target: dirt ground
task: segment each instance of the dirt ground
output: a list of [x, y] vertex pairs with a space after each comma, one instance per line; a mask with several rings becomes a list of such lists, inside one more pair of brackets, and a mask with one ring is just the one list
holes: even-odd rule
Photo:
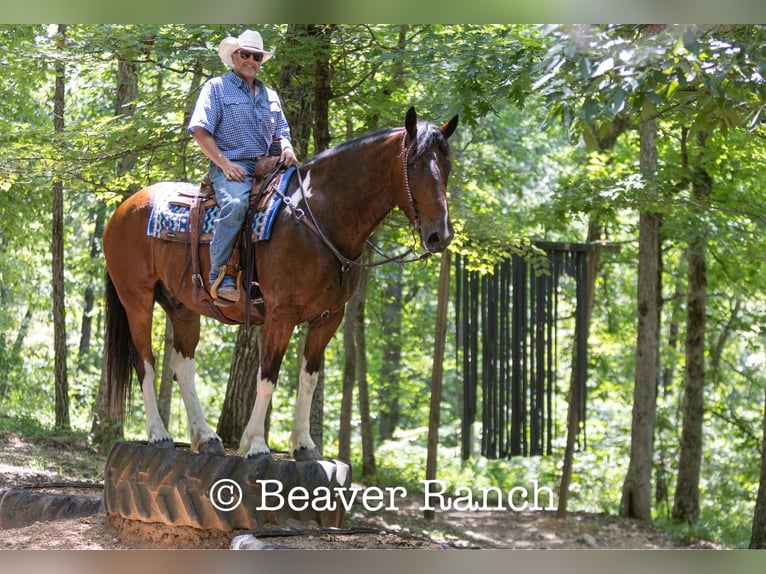
[[[440, 548], [583, 549], [634, 549], [723, 548], [710, 542], [682, 540], [651, 525], [610, 515], [574, 512], [564, 519], [556, 518], [555, 512], [494, 510], [465, 512], [455, 511], [438, 512], [434, 520], [425, 520], [418, 503], [414, 499], [400, 506], [398, 512], [363, 513], [355, 508], [347, 516], [342, 530], [321, 529], [301, 524], [289, 524], [285, 527], [257, 533], [203, 531], [191, 528], [170, 528], [163, 525], [114, 520], [103, 514], [46, 522], [37, 522], [25, 527], [0, 530], [0, 549], [80, 549], [235, 548], [248, 549], [279, 548], [329, 549]], [[86, 444], [79, 444], [72, 438], [29, 440], [14, 434], [0, 432], [0, 489], [13, 486], [71, 482], [101, 482], [105, 457]]]

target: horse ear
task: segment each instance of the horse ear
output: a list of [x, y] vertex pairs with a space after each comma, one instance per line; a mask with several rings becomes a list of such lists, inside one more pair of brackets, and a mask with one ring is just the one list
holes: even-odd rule
[[417, 116], [414, 105], [408, 109], [406, 116], [405, 123], [405, 128], [407, 132], [411, 139], [415, 139], [417, 134]]
[[455, 115], [452, 119], [442, 125], [440, 129], [445, 138], [448, 139], [454, 132], [457, 126], [458, 122], [458, 115]]

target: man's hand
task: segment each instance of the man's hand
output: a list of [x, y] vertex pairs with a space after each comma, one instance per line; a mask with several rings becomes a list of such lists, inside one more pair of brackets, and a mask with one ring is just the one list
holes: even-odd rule
[[293, 148], [288, 146], [284, 146], [279, 160], [287, 167], [290, 167], [299, 163], [295, 155]]
[[244, 168], [238, 164], [230, 161], [227, 161], [225, 165], [222, 169], [227, 180], [232, 181], [244, 182], [246, 178], [246, 172]]
[[244, 182], [246, 177], [246, 171], [239, 165], [226, 158], [218, 147], [212, 135], [204, 128], [197, 126], [193, 132], [193, 138], [203, 152], [210, 160], [221, 168], [227, 180], [234, 181]]

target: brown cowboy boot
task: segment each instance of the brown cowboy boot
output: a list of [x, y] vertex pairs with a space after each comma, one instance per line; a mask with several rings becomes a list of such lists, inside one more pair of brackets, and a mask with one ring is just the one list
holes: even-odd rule
[[239, 275], [236, 279], [231, 275], [227, 275], [227, 267], [223, 266], [216, 280], [211, 287], [210, 292], [215, 304], [221, 306], [225, 306], [236, 303], [240, 300]]

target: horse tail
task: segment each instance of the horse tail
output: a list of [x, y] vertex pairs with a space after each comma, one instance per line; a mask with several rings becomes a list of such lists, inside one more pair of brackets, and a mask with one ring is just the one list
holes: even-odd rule
[[107, 411], [111, 420], [116, 421], [123, 420], [132, 378], [134, 361], [136, 354], [136, 350], [130, 334], [127, 312], [119, 298], [108, 271], [105, 280], [105, 299], [106, 329], [104, 339], [106, 399]]

